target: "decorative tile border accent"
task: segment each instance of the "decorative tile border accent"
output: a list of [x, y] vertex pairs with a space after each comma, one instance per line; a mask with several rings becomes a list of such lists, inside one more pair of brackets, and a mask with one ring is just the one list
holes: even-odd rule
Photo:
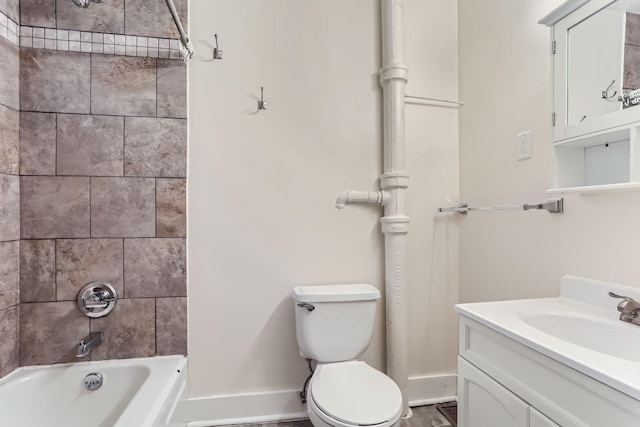
[[180, 40], [175, 39], [159, 38], [103, 33], [24, 26], [20, 26], [0, 11], [0, 36], [21, 47], [37, 48], [54, 50], [106, 54], [112, 55], [146, 57], [157, 58], [182, 59]]
[[53, 50], [128, 56], [181, 59], [180, 44], [179, 40], [175, 39], [158, 38], [126, 35], [68, 30], [24, 26], [20, 28], [20, 47], [41, 48]]
[[8, 17], [8, 16], [0, 12], [0, 36], [5, 38], [11, 42], [17, 45], [19, 44], [19, 25]]

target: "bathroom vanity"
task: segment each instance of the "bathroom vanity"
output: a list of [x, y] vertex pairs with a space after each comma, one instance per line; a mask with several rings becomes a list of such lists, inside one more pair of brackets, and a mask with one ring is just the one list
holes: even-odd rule
[[458, 426], [463, 427], [547, 427], [554, 426], [571, 427], [640, 426], [640, 326], [621, 321], [617, 309], [620, 300], [609, 297], [611, 291], [640, 301], [640, 289], [571, 276], [561, 278], [561, 296], [553, 298], [465, 304], [456, 305], [456, 310], [460, 315], [458, 369]]

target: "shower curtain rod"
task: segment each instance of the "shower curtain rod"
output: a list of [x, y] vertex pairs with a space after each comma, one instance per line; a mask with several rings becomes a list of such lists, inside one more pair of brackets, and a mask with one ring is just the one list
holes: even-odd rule
[[189, 60], [194, 57], [195, 53], [193, 46], [181, 22], [173, 1], [174, 0], [165, 0], [165, 1], [180, 35], [180, 40], [182, 45], [184, 49], [183, 53], [185, 62]]

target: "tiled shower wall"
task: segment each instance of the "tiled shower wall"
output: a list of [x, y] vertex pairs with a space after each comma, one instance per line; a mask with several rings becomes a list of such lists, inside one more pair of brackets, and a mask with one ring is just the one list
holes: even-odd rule
[[640, 27], [640, 14], [632, 13], [626, 13], [626, 26], [624, 58], [624, 77], [623, 88], [626, 94], [633, 90], [640, 89], [640, 31], [636, 30]]
[[[19, 269], [20, 247], [20, 219], [19, 202], [20, 192], [18, 171], [19, 117], [19, 50], [16, 44], [10, 41], [7, 36], [0, 36], [0, 242], [0, 377], [5, 375], [18, 367], [19, 361], [18, 326], [19, 322], [20, 282]], [[9, 25], [8, 16], [15, 22], [18, 18], [18, 1], [0, 0], [0, 31], [7, 31]]]
[[[0, 359], [12, 357], [8, 372], [18, 363], [28, 365], [74, 361], [78, 342], [90, 332], [103, 331], [106, 341], [89, 356], [93, 360], [186, 353], [186, 264], [185, 241], [186, 113], [186, 67], [181, 60], [110, 55], [21, 47], [19, 55], [20, 75], [19, 152], [12, 170], [2, 161], [0, 221], [13, 221], [13, 227], [1, 227], [0, 238], [9, 242], [0, 247], [0, 260], [20, 259], [20, 268], [4, 268], [0, 273], [12, 276], [14, 281], [2, 280], [0, 287], [12, 282], [14, 291], [0, 294], [1, 307], [15, 306], [0, 312]], [[106, 0], [87, 9], [78, 8], [70, 1], [21, 0], [20, 24], [60, 29], [173, 38], [175, 30], [163, 0], [126, 0]], [[94, 280], [111, 281], [121, 298], [113, 312], [103, 319], [90, 319], [82, 315], [75, 305], [76, 294], [83, 285]], [[18, 325], [17, 299], [20, 298], [19, 347], [7, 351], [4, 330]], [[7, 110], [18, 116], [18, 64], [15, 60], [15, 85], [8, 85], [16, 101]], [[4, 108], [5, 69], [9, 60], [0, 62], [0, 102]], [[186, 11], [186, 1], [176, 3], [180, 11]], [[0, 150], [9, 150], [3, 135]], [[10, 44], [0, 37], [0, 50]], [[0, 118], [2, 129], [12, 119]], [[14, 151], [18, 151], [17, 132]]]

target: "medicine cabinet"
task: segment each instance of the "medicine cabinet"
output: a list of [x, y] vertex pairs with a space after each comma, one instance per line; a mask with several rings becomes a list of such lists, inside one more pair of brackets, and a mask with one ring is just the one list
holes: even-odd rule
[[551, 27], [551, 41], [553, 92], [553, 110], [551, 121], [553, 128], [553, 155], [552, 188], [549, 192], [580, 192], [640, 189], [640, 0], [569, 0], [538, 22]]

